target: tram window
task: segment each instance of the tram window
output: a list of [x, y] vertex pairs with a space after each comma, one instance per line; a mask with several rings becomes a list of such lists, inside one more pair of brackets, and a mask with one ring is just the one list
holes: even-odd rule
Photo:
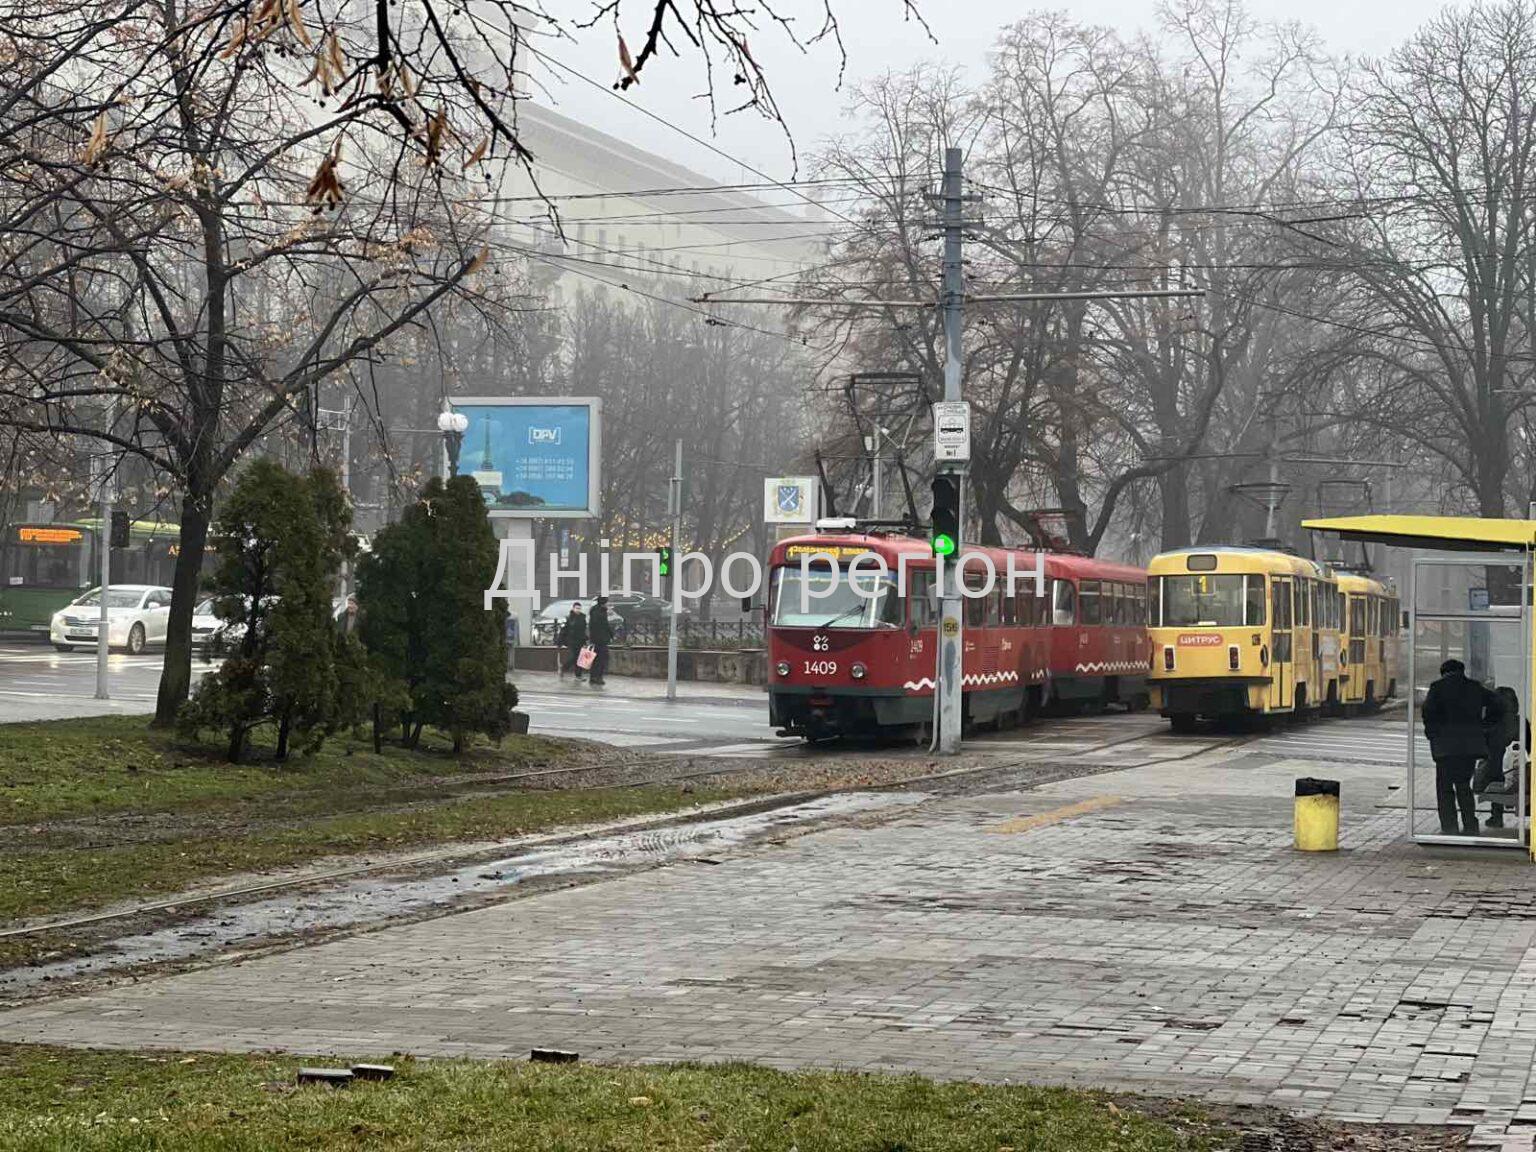
[[[797, 568], [784, 567], [777, 570], [776, 589], [774, 600], [774, 624], [796, 627], [831, 627], [852, 629], [899, 628], [902, 611], [894, 577], [888, 576], [879, 581], [878, 595], [860, 595], [844, 575], [821, 568], [810, 568], [806, 588], [802, 591], [802, 572]], [[872, 573], [861, 573], [860, 583], [869, 591], [875, 591], [871, 581]], [[825, 594], [831, 584], [830, 594]]]
[[1291, 585], [1289, 581], [1275, 580], [1272, 585], [1273, 615], [1273, 627], [1278, 630], [1288, 630], [1292, 623]]
[[1348, 631], [1350, 635], [1357, 636], [1364, 634], [1364, 597], [1359, 595], [1350, 595], [1348, 599]]
[[1262, 626], [1265, 622], [1265, 578], [1261, 575], [1250, 575], [1245, 577], [1245, 596], [1244, 623], [1249, 626]]
[[1080, 581], [1078, 592], [1080, 607], [1079, 617], [1082, 625], [1096, 625], [1102, 623], [1101, 589], [1099, 581]]
[[1148, 621], [1149, 585], [1139, 585], [1134, 588], [1134, 600], [1136, 616], [1134, 622], [1139, 625], [1146, 625]]
[[1018, 596], [1018, 618], [1025, 626], [1038, 626], [1047, 622], [1049, 602], [1049, 585], [1043, 595], [1037, 595], [1032, 582]]
[[1001, 625], [1009, 627], [1016, 626], [1019, 622], [1017, 615], [1017, 602], [1015, 597], [1009, 593], [1006, 586], [996, 593], [999, 603]]
[[1151, 577], [1146, 588], [1147, 600], [1146, 620], [1150, 627], [1160, 627], [1162, 623], [1161, 601], [1162, 597], [1162, 579], [1157, 577]]
[[908, 599], [910, 615], [909, 622], [921, 628], [934, 626], [938, 616], [938, 611], [934, 588], [934, 573], [930, 570], [919, 570], [911, 573], [909, 577], [909, 594]]
[[1314, 589], [1312, 581], [1303, 579], [1298, 586], [1297, 605], [1297, 625], [1304, 628], [1310, 627], [1312, 622], [1312, 601]]
[[1244, 576], [1233, 574], [1188, 575], [1162, 577], [1162, 627], [1211, 626], [1241, 626], [1244, 620]]
[[1054, 580], [1052, 586], [1053, 595], [1051, 620], [1054, 625], [1071, 625], [1076, 623], [1076, 590], [1069, 580]]

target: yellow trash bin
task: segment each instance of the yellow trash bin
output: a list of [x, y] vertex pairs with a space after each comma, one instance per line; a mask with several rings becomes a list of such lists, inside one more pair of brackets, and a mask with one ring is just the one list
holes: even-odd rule
[[1299, 778], [1295, 783], [1294, 835], [1296, 848], [1301, 851], [1335, 851], [1338, 847], [1340, 788], [1338, 781], [1312, 778]]

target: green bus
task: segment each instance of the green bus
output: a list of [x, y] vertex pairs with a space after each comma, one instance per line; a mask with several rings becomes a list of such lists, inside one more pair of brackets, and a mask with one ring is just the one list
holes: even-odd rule
[[[22, 632], [46, 638], [53, 614], [99, 583], [102, 532], [99, 518], [55, 523], [15, 523], [5, 526], [0, 543], [0, 632]], [[171, 585], [181, 535], [177, 524], [154, 521], [132, 521], [128, 547], [111, 550], [111, 583]]]

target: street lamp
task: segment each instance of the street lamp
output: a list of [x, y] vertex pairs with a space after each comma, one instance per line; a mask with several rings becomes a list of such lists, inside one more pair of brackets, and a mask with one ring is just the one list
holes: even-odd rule
[[449, 477], [457, 476], [460, 451], [469, 422], [468, 418], [462, 414], [445, 408], [436, 421], [438, 429], [444, 435], [448, 457]]

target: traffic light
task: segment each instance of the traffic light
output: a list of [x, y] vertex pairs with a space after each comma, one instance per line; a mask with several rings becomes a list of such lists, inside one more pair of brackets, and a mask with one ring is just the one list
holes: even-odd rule
[[126, 511], [114, 510], [111, 514], [110, 523], [109, 546], [114, 549], [128, 548], [130, 541], [130, 516]]
[[672, 549], [668, 546], [663, 546], [658, 551], [658, 571], [661, 578], [666, 579], [670, 577], [670, 573], [672, 562]]
[[944, 557], [956, 554], [960, 546], [960, 485], [961, 477], [957, 474], [939, 473], [932, 480], [933, 504], [931, 518], [931, 547], [935, 556]]

